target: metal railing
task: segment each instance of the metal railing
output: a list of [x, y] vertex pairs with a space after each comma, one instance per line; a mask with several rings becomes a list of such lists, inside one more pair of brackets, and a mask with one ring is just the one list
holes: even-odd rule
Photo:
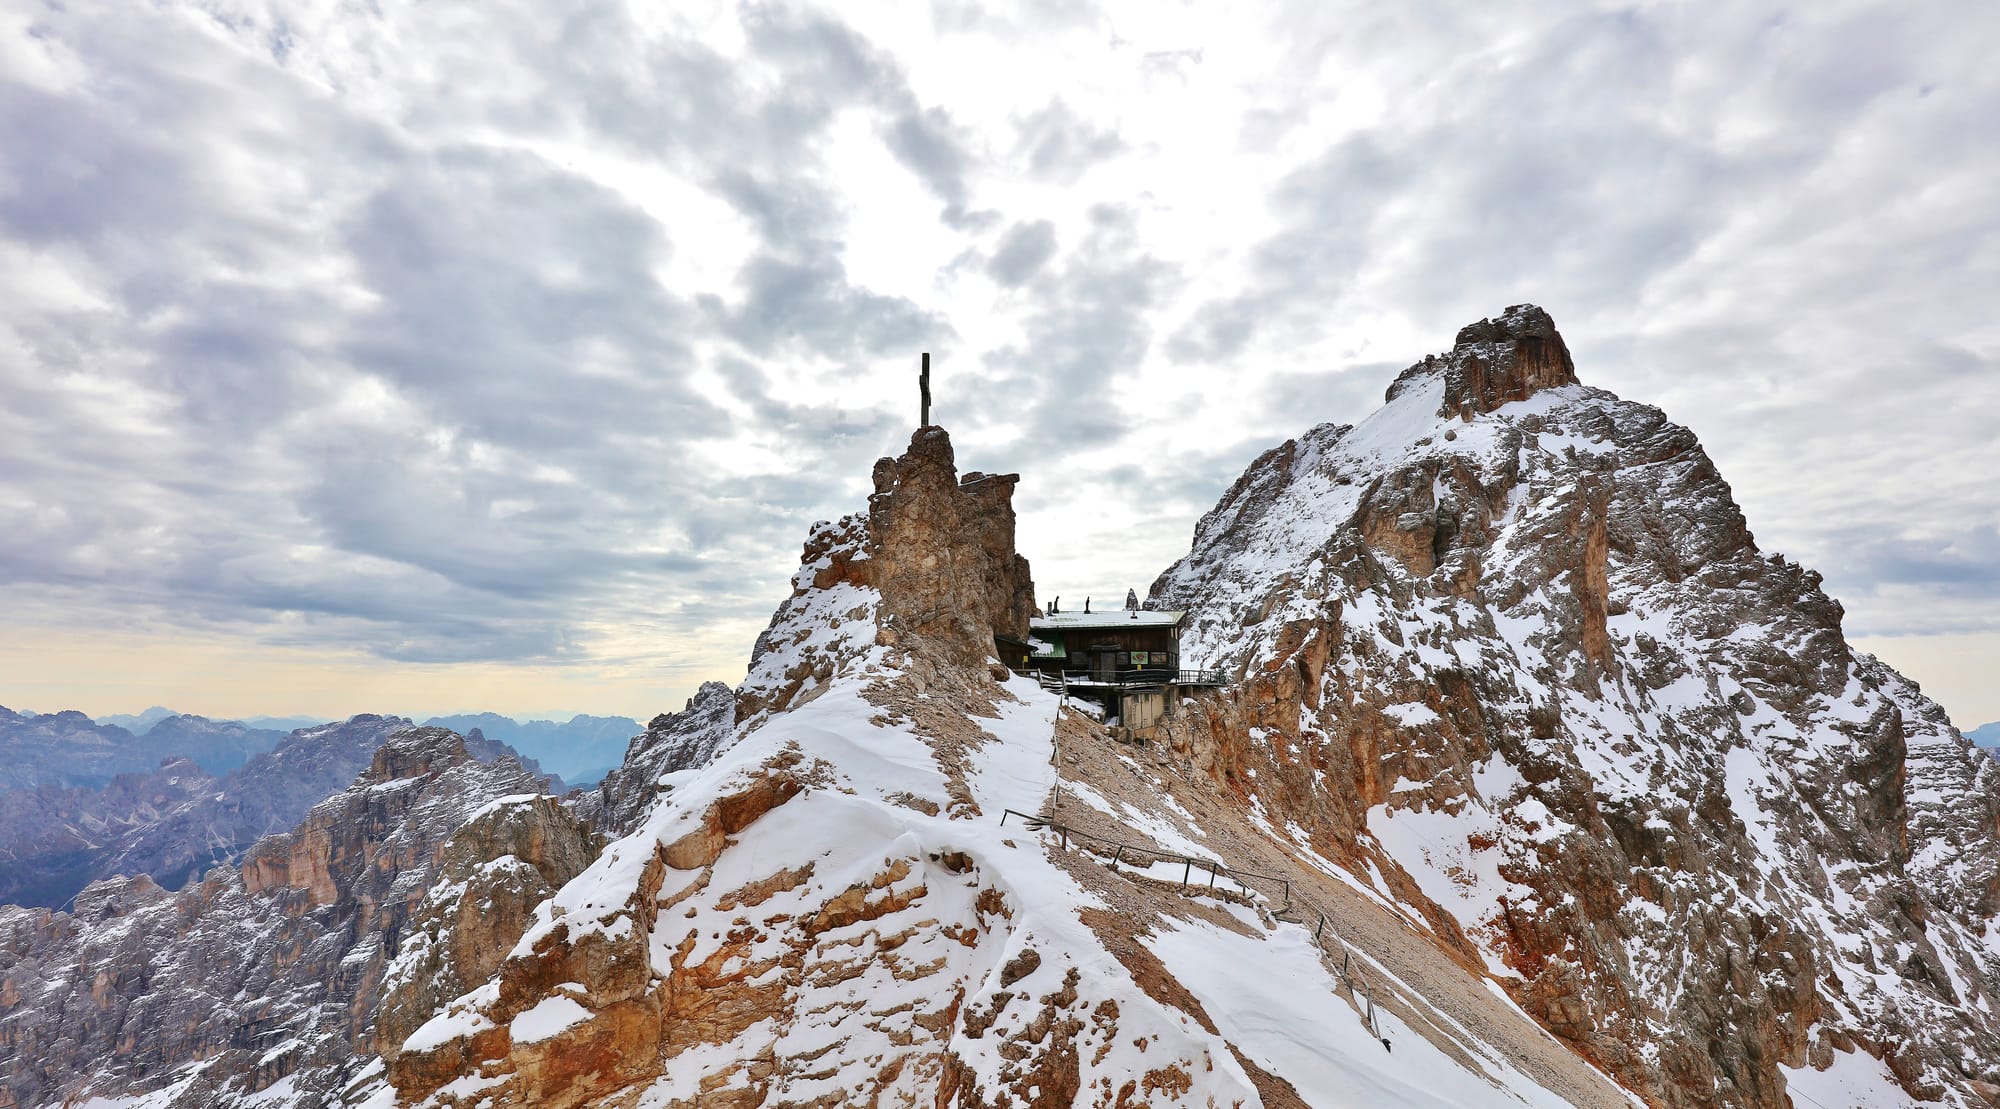
[[1050, 688], [1055, 688], [1064, 683], [1075, 685], [1116, 685], [1122, 687], [1154, 687], [1167, 685], [1221, 687], [1229, 685], [1228, 680], [1219, 669], [1181, 669], [1162, 667], [1120, 669], [1106, 678], [1095, 671], [1085, 669], [1057, 671], [1041, 670], [1031, 667], [1013, 671], [1034, 678]]
[[1338, 964], [1330, 963], [1335, 974], [1357, 1000], [1356, 1006], [1365, 1026], [1387, 1051], [1392, 1050], [1390, 1040], [1381, 1034], [1376, 1014], [1374, 991], [1359, 963], [1354, 959], [1354, 950], [1324, 913], [1320, 913], [1312, 938], [1316, 947], [1331, 960], [1336, 953], [1327, 949], [1325, 937], [1330, 936], [1340, 947]]
[[[1205, 888], [1214, 889], [1218, 880], [1225, 879], [1234, 883], [1243, 894], [1253, 896], [1259, 892], [1242, 880], [1247, 878], [1280, 885], [1285, 903], [1273, 912], [1282, 914], [1292, 907], [1289, 878], [1228, 868], [1216, 860], [1192, 857], [1127, 843], [1084, 831], [1042, 815], [1026, 813], [1009, 808], [1004, 810], [1000, 822], [1003, 826], [1010, 815], [1022, 818], [1031, 830], [1045, 829], [1056, 832], [1064, 850], [1075, 840], [1082, 846], [1091, 842], [1112, 849], [1107, 863], [1114, 871], [1121, 862], [1134, 866], [1179, 862], [1185, 867], [1180, 884], [1184, 889], [1194, 885], [1193, 876], [1199, 872], [1207, 877]], [[1141, 864], [1140, 859], [1150, 859], [1149, 863]], [[1096, 854], [1103, 856], [1105, 852], [1097, 849]]]
[[[1034, 814], [1006, 808], [999, 822], [1003, 827], [1009, 817], [1020, 817], [1029, 829], [1055, 831], [1065, 851], [1073, 840], [1102, 857], [1104, 846], [1112, 849], [1107, 865], [1116, 871], [1121, 861], [1137, 867], [1140, 859], [1183, 863], [1182, 888], [1205, 885], [1194, 881], [1197, 872], [1207, 876], [1206, 889], [1214, 890], [1218, 880], [1226, 878], [1247, 896], [1258, 893], [1242, 879], [1251, 879], [1280, 885], [1285, 903], [1272, 912], [1283, 920], [1293, 907], [1289, 878], [1227, 868], [1216, 859], [1200, 859], [1127, 843], [1083, 831], [1042, 814]], [[1358, 1014], [1371, 1035], [1391, 1051], [1391, 1041], [1381, 1033], [1373, 987], [1360, 963], [1355, 958], [1354, 949], [1322, 911], [1312, 935], [1313, 944], [1328, 960], [1334, 974], [1353, 996]], [[1328, 939], [1338, 946], [1338, 952], [1329, 948]], [[1101, 848], [1088, 848], [1087, 844], [1098, 844]]]

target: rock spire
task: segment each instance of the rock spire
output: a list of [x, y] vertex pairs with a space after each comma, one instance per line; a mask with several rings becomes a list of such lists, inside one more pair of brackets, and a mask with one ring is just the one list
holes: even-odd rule
[[1025, 641], [1034, 605], [1029, 562], [1015, 551], [1015, 516], [1011, 501], [1018, 474], [957, 473], [950, 435], [940, 426], [917, 429], [904, 455], [875, 462], [868, 511], [814, 525], [806, 541], [792, 596], [781, 605], [754, 649], [748, 677], [738, 692], [736, 720], [781, 711], [815, 695], [834, 675], [876, 646], [914, 652], [938, 666], [982, 674], [996, 651], [996, 635]]
[[1440, 415], [1455, 415], [1467, 420], [1543, 389], [1578, 384], [1571, 356], [1551, 317], [1537, 305], [1512, 305], [1496, 318], [1482, 319], [1460, 329], [1449, 354], [1428, 356], [1399, 375], [1386, 392], [1385, 401], [1392, 400], [1417, 383], [1441, 374], [1446, 385]]

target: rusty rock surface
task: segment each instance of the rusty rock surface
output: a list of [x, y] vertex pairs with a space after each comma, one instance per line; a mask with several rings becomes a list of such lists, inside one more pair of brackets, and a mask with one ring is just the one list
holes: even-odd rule
[[1390, 386], [1386, 406], [1358, 426], [1322, 425], [1260, 457], [1197, 526], [1192, 550], [1152, 587], [1156, 603], [1189, 610], [1184, 652], [1226, 662], [1237, 682], [1174, 720], [1169, 742], [1279, 827], [1291, 826], [1419, 910], [1443, 947], [1490, 972], [1551, 1031], [1658, 1107], [1784, 1109], [1787, 1068], [1822, 1067], [1849, 1051], [1912, 1096], [1959, 1106], [1989, 1105], [2000, 1082], [2000, 928], [2000, 767], [1978, 756], [1915, 685], [1843, 640], [1840, 609], [1813, 572], [1759, 549], [1725, 482], [1692, 434], [1656, 409], [1578, 384], [1565, 345], [1541, 309], [1519, 306], [1462, 330], [1452, 351], [1416, 363]]

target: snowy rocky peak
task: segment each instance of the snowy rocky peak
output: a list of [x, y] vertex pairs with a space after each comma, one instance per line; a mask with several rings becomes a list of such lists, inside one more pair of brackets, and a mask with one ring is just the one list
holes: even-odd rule
[[1390, 386], [1384, 399], [1392, 401], [1417, 380], [1436, 375], [1446, 382], [1439, 414], [1470, 419], [1472, 415], [1490, 412], [1504, 404], [1526, 398], [1540, 389], [1577, 384], [1572, 358], [1551, 317], [1540, 307], [1524, 304], [1511, 306], [1497, 318], [1483, 319], [1460, 329], [1450, 353], [1430, 356], [1403, 372]]
[[1027, 560], [1016, 552], [1012, 494], [1020, 475], [970, 472], [959, 478], [949, 437], [941, 426], [918, 429], [903, 457], [877, 460], [868, 516], [875, 584], [882, 594], [886, 646], [914, 637], [929, 639], [942, 657], [975, 668], [993, 656], [996, 633], [1025, 641], [1033, 608], [1033, 588]]
[[1451, 949], [1476, 959], [1548, 1029], [1658, 1106], [1831, 1106], [2000, 1103], [2000, 776], [1909, 681], [1845, 643], [1839, 607], [1812, 571], [1758, 549], [1728, 486], [1692, 434], [1656, 409], [1577, 384], [1560, 340], [1538, 309], [1511, 309], [1401, 376], [1383, 407], [1353, 427], [1323, 425], [1261, 456], [1197, 527], [1192, 551], [1153, 586], [1162, 607], [1188, 609], [1183, 653], [1223, 663], [1238, 683], [1171, 722], [1168, 742], [1247, 797], [1276, 833], [1349, 864]]
[[781, 710], [815, 693], [877, 646], [905, 652], [925, 665], [979, 672], [994, 657], [996, 633], [1025, 641], [1034, 601], [1028, 561], [1016, 552], [1012, 494], [1019, 475], [957, 474], [951, 442], [943, 427], [919, 428], [903, 456], [876, 461], [868, 512], [813, 525], [788, 597], [754, 647], [749, 675], [738, 693], [738, 718], [747, 721]]
[[428, 727], [412, 727], [396, 732], [374, 752], [370, 767], [358, 780], [363, 783], [378, 784], [430, 774], [433, 768], [470, 759], [465, 738], [447, 729]]
[[[1378, 1103], [1425, 1109], [1623, 1107], [1617, 1089], [1459, 967], [1338, 877], [1325, 858], [1278, 878], [1285, 856], [1201, 781], [1154, 752], [1117, 744], [1094, 717], [992, 661], [994, 636], [1024, 632], [1032, 596], [1026, 563], [1013, 551], [1012, 478], [955, 474], [945, 433], [923, 428], [903, 457], [878, 464], [869, 512], [813, 526], [792, 592], [761, 639], [732, 724], [710, 690], [636, 740], [602, 810], [619, 831], [635, 788], [658, 788], [592, 863], [524, 914], [522, 892], [557, 871], [495, 859], [511, 876], [453, 867], [421, 907], [382, 1022], [383, 1086], [355, 1092], [370, 1109], [499, 1105], [656, 1107], [889, 1105], [1167, 1107], [1334, 1104], [1363, 1089]], [[1341, 927], [1376, 931], [1368, 970], [1299, 916], [1309, 904], [1345, 913]], [[1122, 836], [1131, 854], [1096, 851], [1030, 814], [1056, 810], [1103, 846]], [[1233, 870], [1268, 871], [1254, 891]], [[676, 751], [717, 753], [685, 767]]]
[[475, 812], [436, 854], [433, 885], [403, 931], [400, 950], [386, 972], [374, 1030], [376, 1050], [392, 1062], [410, 1036], [441, 1007], [492, 976], [540, 903], [595, 861], [603, 840], [554, 797], [517, 795], [496, 799]]

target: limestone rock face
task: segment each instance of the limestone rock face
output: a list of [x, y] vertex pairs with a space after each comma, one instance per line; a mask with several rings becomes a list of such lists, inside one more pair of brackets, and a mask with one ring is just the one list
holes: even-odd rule
[[904, 456], [877, 460], [868, 512], [812, 526], [792, 591], [754, 647], [748, 678], [738, 690], [737, 720], [750, 721], [811, 699], [837, 674], [876, 647], [900, 649], [956, 669], [974, 672], [994, 657], [996, 633], [1025, 640], [1034, 602], [1029, 563], [1015, 551], [1012, 495], [1019, 475], [957, 474], [949, 436], [941, 426], [919, 428]]
[[1197, 527], [1192, 551], [1153, 586], [1155, 601], [1189, 611], [1184, 652], [1225, 663], [1237, 681], [1170, 722], [1170, 743], [1253, 810], [1412, 907], [1442, 948], [1493, 976], [1548, 1029], [1656, 1106], [1778, 1108], [1837, 1059], [1894, 1097], [1988, 1106], [2000, 1088], [2000, 776], [1908, 680], [1843, 641], [1840, 608], [1810, 570], [1759, 550], [1725, 483], [1692, 435], [1655, 409], [1577, 384], [1562, 340], [1541, 310], [1520, 306], [1462, 330], [1452, 352], [1419, 362], [1395, 382], [1385, 407], [1356, 427], [1324, 425], [1262, 456]]
[[393, 1065], [403, 1043], [441, 1007], [489, 978], [529, 925], [536, 907], [587, 867], [602, 849], [602, 841], [553, 796], [514, 796], [490, 804], [462, 826], [437, 854], [433, 888], [401, 932], [401, 951], [385, 986], [374, 1029], [375, 1049]]
[[[1377, 1090], [1384, 1104], [1457, 1108], [1623, 1104], [1615, 1089], [1453, 964], [1402, 981], [1410, 953], [1437, 954], [1394, 919], [1380, 919], [1382, 988], [1362, 993], [1314, 928], [1275, 914], [1297, 898], [1363, 915], [1378, 913], [1326, 869], [1296, 869], [1254, 891], [1227, 868], [1276, 867], [1253, 825], [1222, 809], [1205, 779], [1132, 761], [1095, 721], [1032, 682], [992, 667], [991, 635], [1025, 615], [1026, 569], [1012, 552], [1010, 485], [956, 480], [942, 431], [924, 429], [905, 458], [881, 465], [870, 514], [814, 526], [793, 592], [763, 637], [726, 740], [720, 694], [707, 691], [634, 742], [624, 776], [596, 803], [606, 826], [623, 826], [654, 769], [710, 752], [697, 768], [676, 770], [632, 826], [515, 928], [520, 886], [491, 897], [506, 928], [463, 921], [474, 887], [447, 879], [433, 888], [389, 977], [396, 984], [379, 1027], [384, 1085], [360, 1092], [371, 1106], [691, 1109], [696, 1106], [1289, 1106]], [[1208, 852], [1208, 886], [1186, 881], [1195, 869], [1146, 836]], [[1082, 834], [1133, 836], [1133, 855], [1084, 854]], [[1078, 823], [1078, 840], [1022, 816], [1053, 809]], [[1133, 824], [1083, 833], [1090, 804]], [[421, 1023], [427, 981], [458, 991]], [[1412, 1030], [1389, 1056], [1381, 1032]], [[496, 965], [478, 957], [515, 937]], [[476, 944], [454, 932], [481, 927]]]
[[1020, 475], [969, 473], [959, 479], [949, 437], [943, 428], [932, 426], [917, 431], [905, 456], [877, 461], [868, 517], [873, 583], [883, 596], [883, 624], [895, 637], [924, 636], [936, 641], [935, 652], [972, 668], [992, 657], [995, 632], [1025, 641], [1033, 608], [1033, 587], [1027, 560], [1015, 551], [1015, 518], [1011, 499]]
[[479, 763], [453, 732], [405, 727], [374, 752], [369, 768], [346, 789], [314, 806], [297, 829], [259, 841], [237, 868], [220, 868], [176, 894], [143, 877], [100, 880], [78, 894], [71, 912], [0, 906], [0, 1106], [27, 1109], [93, 1096], [147, 1095], [149, 1109], [204, 1109], [242, 1103], [297, 1109], [324, 1104], [355, 1067], [368, 1044], [385, 966], [398, 947], [408, 912], [430, 886], [437, 849], [476, 811], [496, 799], [540, 792], [545, 780], [509, 758]]
[[613, 837], [630, 832], [659, 799], [666, 787], [660, 783], [664, 776], [698, 768], [710, 761], [735, 733], [736, 692], [722, 682], [704, 682], [680, 713], [663, 713], [653, 718], [644, 732], [632, 738], [622, 765], [606, 775], [596, 788], [583, 795], [574, 806], [577, 816]]
[[1525, 400], [1538, 390], [1578, 384], [1569, 350], [1548, 314], [1536, 305], [1512, 305], [1497, 318], [1480, 320], [1459, 330], [1452, 351], [1440, 356], [1429, 356], [1400, 375], [1388, 390], [1385, 400], [1394, 401], [1411, 382], [1441, 377], [1445, 386], [1439, 414], [1458, 416], [1466, 421], [1511, 402]]

